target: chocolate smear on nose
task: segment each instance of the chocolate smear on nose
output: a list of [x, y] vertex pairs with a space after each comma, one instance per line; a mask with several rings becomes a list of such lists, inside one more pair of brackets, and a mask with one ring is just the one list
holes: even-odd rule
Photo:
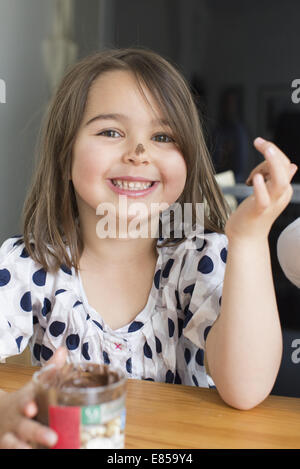
[[135, 152], [138, 156], [139, 153], [143, 153], [145, 150], [142, 144], [138, 144]]

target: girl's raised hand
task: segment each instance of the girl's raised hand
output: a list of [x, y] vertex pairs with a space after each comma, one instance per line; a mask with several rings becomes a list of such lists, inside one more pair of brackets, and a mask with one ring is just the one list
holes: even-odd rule
[[293, 191], [290, 183], [292, 178], [297, 170], [297, 166], [290, 162], [287, 156], [274, 144], [261, 138], [257, 138], [254, 142], [256, 149], [262, 153], [266, 160], [260, 164], [251, 172], [246, 182], [250, 185], [252, 182], [254, 190], [253, 194], [245, 199], [231, 215], [226, 224], [225, 233], [229, 239], [243, 239], [266, 238], [275, 220], [286, 207], [291, 199]]

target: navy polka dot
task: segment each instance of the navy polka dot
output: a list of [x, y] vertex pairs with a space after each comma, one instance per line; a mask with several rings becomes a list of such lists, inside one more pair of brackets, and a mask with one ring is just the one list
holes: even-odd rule
[[219, 305], [221, 306], [222, 299], [222, 295], [219, 299]]
[[131, 374], [132, 372], [132, 361], [130, 357], [126, 362], [126, 368], [127, 372]]
[[66, 339], [66, 345], [69, 350], [74, 350], [77, 348], [78, 348], [80, 340], [78, 334], [70, 334]]
[[179, 296], [179, 294], [177, 290], [175, 290], [175, 294], [176, 302], [177, 303], [176, 308], [180, 310], [182, 309], [181, 306]]
[[192, 294], [194, 290], [195, 284], [196, 283], [192, 284], [186, 287], [185, 288], [183, 291], [184, 293], [188, 293], [192, 295]]
[[[97, 321], [96, 320], [92, 320], [93, 323], [102, 330], [103, 330], [103, 328], [101, 324]], [[88, 316], [87, 319], [89, 319]]]
[[211, 328], [211, 326], [207, 326], [204, 331], [204, 340], [206, 341], [207, 336]]
[[32, 277], [34, 283], [38, 286], [44, 286], [46, 282], [46, 278], [47, 274], [45, 270], [42, 268], [34, 273]]
[[55, 296], [60, 294], [61, 293], [67, 291], [64, 289], [59, 289], [55, 292]]
[[25, 292], [20, 301], [20, 303], [21, 307], [24, 311], [29, 312], [32, 310], [31, 295], [31, 293], [29, 292]]
[[150, 347], [147, 342], [147, 340], [144, 345], [143, 351], [144, 349], [144, 354], [146, 357], [151, 359], [152, 357], [152, 351]]
[[185, 360], [187, 364], [190, 362], [191, 358], [191, 353], [189, 349], [187, 348], [185, 348], [184, 355]]
[[154, 279], [154, 284], [157, 289], [159, 289], [160, 278], [161, 270], [160, 268], [155, 274]]
[[41, 355], [43, 359], [47, 361], [48, 360], [52, 357], [53, 353], [53, 351], [49, 348], [44, 345], [42, 345], [41, 350]]
[[89, 346], [88, 342], [84, 342], [86, 343], [83, 343], [82, 348], [82, 353], [83, 357], [87, 360], [90, 360], [90, 358], [88, 350]]
[[16, 338], [16, 342], [18, 347], [18, 351], [20, 352], [20, 348], [23, 337], [24, 336], [20, 336]]
[[10, 328], [11, 326], [11, 324], [8, 320], [7, 322], [9, 326]]
[[11, 276], [10, 272], [6, 269], [1, 269], [0, 272], [0, 287], [4, 286], [8, 284], [11, 278]]
[[24, 247], [21, 254], [20, 253], [20, 257], [24, 258], [28, 258], [29, 256], [29, 255], [25, 247]]
[[161, 353], [162, 349], [162, 345], [160, 340], [155, 336], [156, 346], [156, 351], [157, 353]]
[[209, 256], [205, 255], [204, 255], [199, 262], [198, 267], [198, 271], [204, 274], [208, 274], [212, 272], [214, 267], [213, 261], [212, 260]]
[[183, 324], [183, 328], [185, 328], [193, 316], [193, 314], [187, 307], [187, 312], [185, 308], [185, 318]]
[[103, 351], [103, 355], [104, 363], [108, 365], [110, 364], [110, 360], [107, 352], [105, 351]]
[[41, 347], [41, 345], [37, 343], [35, 343], [33, 349], [33, 354], [34, 356], [37, 361], [40, 361]]
[[154, 382], [154, 379], [152, 378], [141, 378], [144, 380], [150, 381]]
[[198, 365], [203, 366], [204, 364], [204, 353], [203, 349], [198, 349], [197, 353], [196, 354], [195, 359], [198, 364]]
[[182, 384], [182, 381], [177, 370], [176, 371], [174, 383], [177, 384]]
[[169, 277], [170, 271], [173, 265], [174, 261], [174, 259], [170, 258], [167, 262], [164, 268], [162, 273], [162, 277], [167, 278]]
[[51, 303], [49, 299], [48, 298], [44, 298], [44, 302], [43, 307], [41, 312], [43, 316], [46, 316], [51, 310]]
[[70, 268], [69, 268], [64, 264], [62, 264], [60, 268], [61, 268], [62, 271], [69, 275], [72, 275], [72, 272]]
[[174, 373], [170, 370], [168, 370], [166, 374], [166, 377], [165, 382], [168, 383], [173, 383], [174, 381]]
[[183, 319], [179, 318], [178, 319], [178, 338], [180, 338], [182, 334], [183, 326]]
[[74, 303], [73, 308], [81, 304], [82, 304], [82, 302], [78, 300]]
[[192, 375], [192, 379], [195, 385], [195, 386], [199, 386], [197, 379], [194, 375]]
[[134, 332], [138, 330], [145, 325], [144, 324], [143, 322], [135, 321], [131, 323], [128, 329], [128, 332]]
[[35, 324], [39, 323], [38, 317], [34, 315], [33, 316], [33, 324]]
[[49, 328], [49, 330], [52, 336], [57, 337], [64, 332], [66, 326], [64, 322], [57, 321], [53, 321], [55, 322], [52, 322]]
[[168, 318], [168, 324], [169, 336], [170, 338], [173, 337], [175, 329], [175, 325], [172, 319]]
[[21, 245], [23, 243], [23, 239], [19, 239], [21, 240], [17, 240], [13, 245], [13, 247], [16, 246]]
[[223, 262], [226, 263], [227, 257], [227, 249], [225, 248], [224, 247], [221, 251], [220, 256]]

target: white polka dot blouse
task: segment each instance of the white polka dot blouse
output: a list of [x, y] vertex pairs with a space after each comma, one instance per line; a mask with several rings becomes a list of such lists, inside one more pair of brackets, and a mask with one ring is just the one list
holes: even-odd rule
[[161, 240], [157, 241], [157, 263], [151, 289], [146, 306], [130, 323], [114, 331], [101, 319], [101, 313], [92, 308], [88, 303], [79, 274], [63, 265], [55, 275], [47, 272], [28, 255], [21, 236], [11, 237], [4, 242], [0, 249], [0, 360], [21, 353], [29, 343], [33, 365], [45, 365], [59, 346], [65, 346], [68, 351], [68, 362], [90, 362], [110, 364], [123, 369], [128, 378], [140, 379], [205, 387], [213, 386], [213, 382], [206, 372], [204, 362], [205, 343], [206, 337], [220, 311], [222, 288], [227, 256], [227, 239], [225, 235], [211, 232], [196, 231], [196, 235], [176, 246], [160, 247]]

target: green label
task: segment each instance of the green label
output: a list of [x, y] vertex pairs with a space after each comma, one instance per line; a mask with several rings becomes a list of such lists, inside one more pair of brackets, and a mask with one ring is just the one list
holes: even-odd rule
[[81, 408], [81, 421], [82, 425], [96, 425], [101, 423], [101, 410], [99, 405], [92, 405], [90, 406], [85, 406]]
[[122, 415], [122, 413], [125, 408], [125, 396], [122, 396], [121, 398], [105, 403], [99, 405], [95, 405], [85, 406], [81, 407], [81, 425], [101, 425], [117, 417]]

